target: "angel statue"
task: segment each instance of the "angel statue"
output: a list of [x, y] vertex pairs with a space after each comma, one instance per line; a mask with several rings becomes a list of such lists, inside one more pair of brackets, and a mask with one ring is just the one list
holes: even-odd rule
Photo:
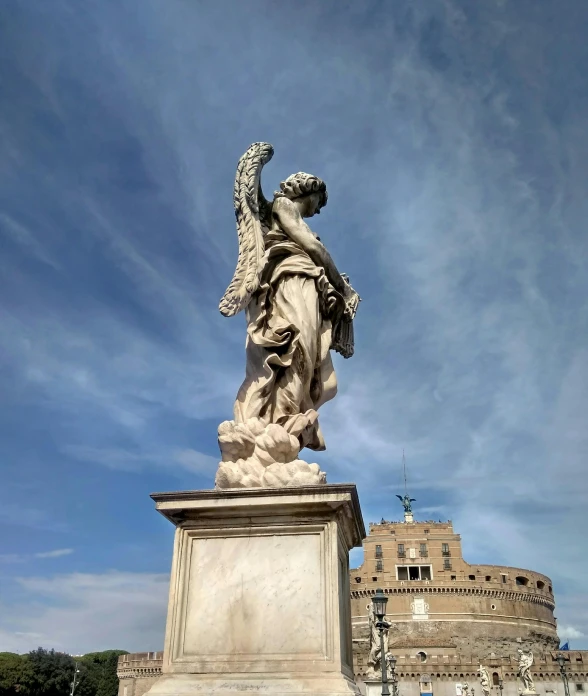
[[[380, 637], [379, 630], [377, 626], [377, 621], [372, 602], [367, 606], [368, 612], [368, 620], [370, 635], [370, 649], [367, 662], [367, 677], [370, 679], [377, 679], [381, 674], [381, 662], [382, 658]], [[388, 629], [384, 628], [383, 632], [384, 648], [384, 659], [388, 659]]]
[[300, 171], [283, 181], [271, 202], [266, 200], [260, 186], [261, 169], [273, 157], [273, 147], [267, 143], [253, 143], [238, 162], [234, 191], [234, 199], [239, 245], [239, 254], [235, 274], [220, 303], [220, 312], [230, 318], [245, 309], [247, 325], [246, 356], [246, 375], [234, 405], [234, 420], [219, 425], [219, 442], [222, 458], [215, 480], [216, 488], [273, 487], [326, 483], [326, 477], [317, 464], [309, 464], [297, 458], [301, 449], [325, 450], [325, 442], [317, 419], [320, 406], [336, 396], [337, 384], [330, 351], [335, 350], [346, 358], [351, 357], [354, 349], [353, 322], [360, 299], [345, 275], [340, 273], [324, 245], [303, 220], [319, 213], [327, 202], [326, 184], [317, 177]]
[[478, 674], [481, 687], [484, 696], [489, 696], [491, 688], [490, 683], [490, 679], [489, 674], [486, 668], [480, 665], [478, 669]]
[[396, 494], [396, 496], [401, 502], [404, 508], [405, 513], [412, 513], [411, 503], [416, 501], [416, 499], [412, 499], [407, 493], [403, 496]]
[[523, 694], [532, 694], [536, 693], [534, 682], [531, 674], [530, 669], [534, 661], [534, 659], [532, 651], [524, 651], [521, 649], [517, 649], [518, 657], [518, 674], [523, 684]]

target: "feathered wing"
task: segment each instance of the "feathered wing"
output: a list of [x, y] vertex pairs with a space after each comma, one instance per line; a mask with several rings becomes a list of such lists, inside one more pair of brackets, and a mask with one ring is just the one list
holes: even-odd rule
[[233, 278], [219, 304], [220, 312], [225, 316], [233, 316], [247, 306], [253, 293], [258, 290], [265, 252], [262, 225], [269, 226], [271, 219], [271, 204], [264, 198], [260, 185], [261, 170], [265, 164], [271, 160], [274, 150], [270, 143], [253, 143], [239, 161], [235, 178], [234, 195], [234, 203], [239, 245], [239, 253], [237, 265]]
[[403, 501], [403, 497], [397, 494], [396, 495], [396, 496], [399, 500]]

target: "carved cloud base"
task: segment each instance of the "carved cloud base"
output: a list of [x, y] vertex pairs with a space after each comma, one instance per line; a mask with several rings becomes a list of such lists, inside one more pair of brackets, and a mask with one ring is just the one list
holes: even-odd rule
[[318, 464], [309, 464], [299, 459], [300, 443], [299, 437], [304, 437], [304, 432], [313, 425], [318, 415], [314, 410], [298, 416], [289, 423], [288, 429], [278, 424], [266, 424], [259, 418], [252, 418], [243, 423], [232, 421], [224, 421], [219, 427], [219, 446], [221, 450], [222, 459], [216, 474], [215, 483], [216, 489], [246, 488], [257, 487], [262, 488], [326, 484], [326, 474], [321, 471]]
[[249, 489], [226, 491], [193, 491], [152, 495], [159, 511], [176, 526], [162, 675], [147, 693], [151, 696], [172, 696], [201, 693], [207, 696], [234, 696], [238, 693], [263, 693], [273, 696], [360, 696], [353, 677], [348, 551], [359, 544], [365, 533], [355, 486], [345, 484], [282, 489]]

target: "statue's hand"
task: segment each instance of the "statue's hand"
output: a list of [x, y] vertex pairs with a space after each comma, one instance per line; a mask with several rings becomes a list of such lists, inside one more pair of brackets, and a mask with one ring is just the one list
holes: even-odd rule
[[345, 274], [341, 274], [342, 279], [344, 280], [345, 288], [344, 301], [345, 299], [345, 307], [344, 314], [348, 319], [353, 320], [357, 312], [358, 306], [361, 299], [359, 295], [352, 287], [349, 281], [349, 277]]

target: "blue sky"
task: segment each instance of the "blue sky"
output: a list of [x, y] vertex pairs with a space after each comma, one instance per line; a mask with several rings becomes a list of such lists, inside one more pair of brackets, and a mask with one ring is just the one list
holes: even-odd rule
[[452, 518], [470, 562], [506, 564], [543, 571], [553, 579], [561, 637], [588, 648], [586, 535], [588, 427], [588, 195], [588, 6], [581, 0], [542, 4], [531, 0], [314, 2], [165, 0], [24, 0], [5, 3], [0, 31], [0, 325], [2, 505], [0, 509], [0, 650], [24, 651], [41, 645], [77, 653], [98, 649], [156, 650], [162, 647], [173, 528], [153, 510], [150, 491], [212, 487], [217, 460], [216, 425], [229, 417], [244, 370], [244, 318], [224, 319], [216, 308], [237, 262], [232, 189], [236, 161], [253, 140], [270, 141], [277, 152], [263, 174], [268, 194], [288, 174], [302, 170], [322, 176], [329, 186], [329, 205], [312, 225], [363, 298], [356, 324], [356, 356], [336, 362], [341, 392], [320, 415], [328, 449], [306, 459], [319, 462], [332, 482], [356, 481], [366, 522], [400, 517], [401, 461], [405, 449], [417, 518]]

